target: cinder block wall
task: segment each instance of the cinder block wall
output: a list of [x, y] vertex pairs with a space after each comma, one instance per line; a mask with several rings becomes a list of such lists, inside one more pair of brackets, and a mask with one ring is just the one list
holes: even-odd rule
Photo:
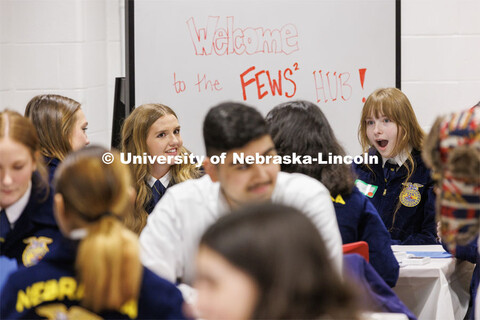
[[402, 90], [409, 98], [421, 124], [428, 130], [437, 115], [468, 108], [480, 101], [480, 0], [402, 0]]
[[35, 95], [45, 93], [57, 93], [73, 98], [82, 103], [89, 125], [88, 134], [91, 141], [106, 146], [110, 145], [112, 107], [113, 103], [114, 78], [123, 75], [120, 20], [124, 4], [122, 0], [0, 0], [0, 109], [8, 108], [13, 109], [23, 114], [27, 102]]

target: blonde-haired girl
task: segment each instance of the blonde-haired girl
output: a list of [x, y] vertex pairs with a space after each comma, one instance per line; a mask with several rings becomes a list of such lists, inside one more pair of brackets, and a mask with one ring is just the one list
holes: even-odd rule
[[369, 96], [363, 107], [359, 128], [359, 138], [365, 152], [377, 155], [379, 160], [377, 164], [359, 165], [354, 166], [358, 177], [357, 186], [373, 203], [390, 233], [392, 240], [392, 244], [433, 244], [437, 243], [435, 216], [435, 196], [433, 190], [433, 183], [429, 172], [420, 156], [425, 135], [418, 122], [412, 107], [407, 97], [399, 90], [395, 88], [383, 88], [375, 91]]
[[[142, 156], [146, 154], [154, 156], [170, 156], [183, 155], [190, 152], [183, 146], [178, 119], [174, 111], [170, 108], [161, 104], [144, 104], [135, 109], [124, 122], [122, 130], [122, 153], [130, 153], [132, 157], [136, 155]], [[147, 215], [151, 213], [153, 209], [165, 192], [168, 187], [186, 180], [199, 177], [201, 173], [195, 164], [190, 163], [174, 164], [161, 164], [157, 162], [153, 164], [144, 163], [130, 164], [134, 179], [134, 183], [137, 194], [135, 203], [136, 225], [134, 230], [139, 233], [146, 224]]]
[[142, 266], [139, 256], [138, 236], [124, 226], [123, 222], [132, 212], [134, 194], [129, 169], [119, 161], [108, 164], [103, 163], [102, 156], [106, 149], [94, 147], [80, 150], [69, 155], [58, 168], [54, 178], [55, 196], [55, 217], [64, 236], [59, 246], [48, 255], [37, 265], [27, 270], [20, 270], [11, 275], [4, 287], [0, 301], [1, 318], [9, 319], [26, 318], [31, 319], [36, 318], [117, 319], [121, 318], [138, 319], [183, 319], [182, 309], [183, 300], [180, 291], [172, 284], [160, 278]]

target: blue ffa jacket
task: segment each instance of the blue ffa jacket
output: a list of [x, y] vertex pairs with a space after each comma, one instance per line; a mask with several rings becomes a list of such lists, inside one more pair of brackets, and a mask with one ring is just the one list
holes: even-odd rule
[[[475, 304], [477, 292], [479, 286], [480, 278], [480, 257], [478, 251], [478, 236], [472, 242], [467, 245], [463, 246], [456, 246], [456, 252], [455, 257], [459, 259], [468, 261], [476, 265], [473, 272], [471, 281], [470, 286], [470, 295], [469, 308], [473, 309], [469, 313], [468, 319], [474, 319], [475, 311]], [[444, 248], [448, 253], [447, 247], [442, 243]]]
[[[156, 202], [153, 197], [151, 198], [149, 202], [146, 203], [144, 207], [146, 212], [149, 214], [151, 214], [157, 203], [158, 203], [165, 193], [164, 192]], [[166, 189], [167, 189], [174, 185], [175, 183], [173, 179], [172, 178], [169, 184]], [[146, 184], [148, 188], [151, 188], [148, 184], [147, 182]], [[166, 190], [165, 191], [166, 193]]]
[[52, 183], [55, 172], [58, 166], [61, 162], [60, 160], [56, 158], [44, 157], [44, 160], [48, 170], [49, 177], [49, 181], [50, 185]]
[[19, 270], [11, 275], [4, 288], [0, 300], [0, 319], [42, 319], [46, 318], [53, 319], [67, 318], [90, 319], [186, 319], [182, 313], [183, 298], [179, 290], [172, 284], [165, 280], [160, 278], [144, 267], [142, 278], [139, 300], [126, 302], [120, 311], [106, 311], [97, 315], [79, 304], [84, 291], [79, 288], [75, 275], [75, 260], [78, 243], [67, 239], [62, 239], [58, 247], [47, 255], [39, 264], [31, 268]]
[[388, 287], [375, 271], [370, 264], [365, 261], [359, 254], [346, 254], [343, 259], [344, 263], [344, 274], [349, 281], [353, 280], [352, 284], [356, 286], [357, 290], [361, 293], [359, 302], [373, 310], [377, 310], [381, 312], [392, 313], [402, 313], [406, 315], [409, 320], [417, 320], [415, 316], [396, 295], [390, 287]]
[[370, 165], [372, 171], [365, 165], [353, 165], [358, 176], [357, 186], [365, 188], [368, 196], [376, 208], [392, 238], [392, 244], [411, 245], [418, 245], [437, 244], [437, 240], [435, 216], [435, 196], [433, 190], [433, 182], [430, 176], [430, 171], [424, 164], [419, 151], [413, 149], [412, 154], [415, 165], [414, 171], [407, 184], [403, 185], [408, 172], [404, 164], [391, 176], [389, 182], [385, 179], [380, 156], [374, 149], [368, 153], [372, 155], [376, 154], [380, 160], [378, 164]]
[[16, 259], [19, 266], [31, 267], [39, 262], [45, 255], [48, 252], [56, 246], [58, 241], [62, 236], [58, 228], [53, 215], [53, 195], [50, 189], [45, 200], [46, 189], [39, 185], [41, 180], [39, 173], [35, 172], [32, 176], [32, 190], [27, 205], [16, 222], [13, 229], [8, 234], [4, 242], [0, 242], [0, 255]]
[[399, 274], [399, 265], [392, 251], [390, 244], [391, 238], [382, 221], [376, 209], [367, 198], [354, 186], [352, 193], [345, 197], [337, 196], [334, 200], [334, 206], [343, 244], [359, 241], [364, 241], [368, 243], [369, 247], [369, 260], [371, 264], [377, 272], [390, 287], [394, 287], [397, 281]]

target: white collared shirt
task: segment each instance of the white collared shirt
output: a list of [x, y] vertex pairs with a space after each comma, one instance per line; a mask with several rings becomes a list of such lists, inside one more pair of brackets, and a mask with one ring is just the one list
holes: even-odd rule
[[412, 147], [410, 145], [408, 148], [408, 152], [404, 151], [400, 153], [396, 156], [392, 158], [382, 158], [383, 163], [382, 165], [382, 169], [385, 165], [385, 164], [387, 161], [393, 164], [397, 164], [399, 168], [400, 167], [403, 165], [408, 158], [408, 156], [411, 152], [412, 151]]
[[88, 235], [88, 229], [86, 228], [78, 228], [70, 231], [69, 235], [66, 237], [73, 240], [80, 240], [84, 238]]
[[[171, 174], [170, 169], [164, 176], [159, 179], [162, 184], [165, 188], [167, 188], [170, 182], [171, 178]], [[148, 175], [147, 182], [150, 187], [152, 188], [154, 184], [157, 180], [156, 178], [149, 174]]]
[[6, 215], [10, 224], [10, 228], [13, 229], [15, 224], [20, 217], [27, 205], [31, 194], [32, 185], [31, 181], [30, 181], [26, 191], [20, 199], [15, 202], [15, 203], [4, 209], [6, 213]]
[[[194, 276], [194, 263], [199, 241], [205, 230], [222, 216], [230, 211], [222, 193], [218, 182], [212, 182], [209, 176], [205, 174], [203, 178], [188, 180], [170, 188], [168, 192], [164, 195], [148, 218], [147, 224], [140, 236], [141, 256], [144, 265], [159, 275], [173, 282], [178, 278], [182, 278], [183, 282], [190, 284]], [[291, 206], [305, 213], [316, 226], [323, 238], [330, 258], [336, 270], [341, 274], [342, 266], [342, 241], [329, 191], [317, 180], [302, 174], [279, 172], [271, 200], [275, 203]]]

